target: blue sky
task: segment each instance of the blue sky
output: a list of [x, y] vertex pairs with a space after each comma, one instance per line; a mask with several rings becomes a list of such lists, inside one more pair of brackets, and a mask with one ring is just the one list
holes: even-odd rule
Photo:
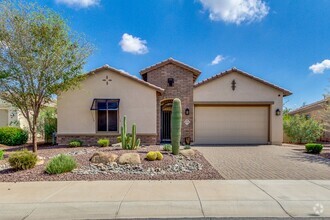
[[227, 69], [235, 67], [289, 90], [295, 93], [286, 99], [286, 107], [293, 108], [300, 107], [304, 102], [309, 103], [322, 99], [327, 87], [330, 83], [330, 12], [330, 0], [287, 0], [283, 1], [271, 0], [151, 0], [39, 0], [40, 4], [46, 5], [59, 13], [68, 20], [70, 27], [75, 31], [85, 34], [88, 40], [95, 45], [97, 49], [88, 61], [84, 71], [91, 70], [106, 64], [138, 76], [140, 70], [170, 57], [177, 59], [202, 71], [199, 81]]

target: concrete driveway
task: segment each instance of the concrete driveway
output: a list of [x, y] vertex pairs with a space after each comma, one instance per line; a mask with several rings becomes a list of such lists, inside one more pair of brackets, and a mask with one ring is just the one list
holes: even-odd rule
[[330, 160], [320, 157], [320, 156], [307, 154], [303, 152], [304, 149], [300, 147], [286, 146], [260, 145], [262, 146], [207, 146], [193, 147], [203, 153], [205, 157], [218, 171], [225, 179], [274, 179], [295, 180], [330, 179]]

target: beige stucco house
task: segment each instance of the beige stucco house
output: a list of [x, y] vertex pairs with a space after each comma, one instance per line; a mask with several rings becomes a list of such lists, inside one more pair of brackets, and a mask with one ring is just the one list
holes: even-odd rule
[[12, 106], [8, 103], [0, 99], [0, 127], [11, 126], [18, 126], [22, 128], [27, 128], [27, 123], [21, 112]]
[[299, 114], [300, 115], [304, 115], [309, 118], [312, 118], [324, 123], [325, 127], [325, 131], [323, 135], [319, 141], [330, 142], [330, 129], [328, 125], [330, 124], [330, 118], [327, 118], [326, 113], [326, 111], [330, 104], [330, 97], [326, 96], [325, 95], [324, 99], [318, 101], [307, 105], [305, 105], [299, 108], [289, 112], [289, 115], [295, 115]]
[[173, 98], [180, 98], [182, 102], [182, 143], [207, 144], [281, 144], [283, 139], [282, 116], [283, 97], [290, 95], [289, 91], [274, 85], [235, 68], [229, 70], [197, 83], [196, 81], [201, 71], [171, 58], [140, 71], [141, 79], [107, 65], [89, 72], [79, 88], [61, 93], [58, 97], [58, 144], [66, 144], [73, 139], [82, 139], [86, 144], [94, 145], [99, 138], [109, 138], [112, 142], [116, 142], [116, 138], [119, 134], [123, 116], [127, 116], [129, 130], [133, 123], [137, 123], [137, 132], [143, 144], [153, 144], [170, 141], [171, 125], [171, 110]]

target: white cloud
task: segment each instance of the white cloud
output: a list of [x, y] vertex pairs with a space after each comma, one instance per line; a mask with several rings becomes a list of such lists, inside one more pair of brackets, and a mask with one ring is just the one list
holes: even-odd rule
[[85, 8], [92, 6], [95, 6], [99, 4], [100, 2], [100, 0], [55, 0], [56, 2], [57, 3], [64, 4], [70, 7]]
[[209, 10], [209, 18], [214, 21], [218, 21], [221, 20], [225, 22], [230, 23], [240, 24], [244, 22], [248, 22], [247, 23], [255, 21], [259, 21], [267, 15], [269, 11], [269, 7], [261, 0], [199, 0], [203, 6], [205, 10]]
[[147, 41], [146, 40], [142, 40], [139, 38], [126, 33], [125, 32], [122, 36], [122, 38], [119, 44], [124, 52], [126, 52], [134, 54], [144, 54], [148, 53], [148, 49], [146, 45], [147, 43]]
[[226, 58], [221, 55], [217, 55], [211, 63], [211, 65], [216, 65], [223, 61], [223, 60]]
[[330, 60], [328, 59], [326, 59], [321, 62], [322, 63], [317, 63], [310, 66], [309, 69], [315, 74], [323, 74], [325, 70], [330, 69]]

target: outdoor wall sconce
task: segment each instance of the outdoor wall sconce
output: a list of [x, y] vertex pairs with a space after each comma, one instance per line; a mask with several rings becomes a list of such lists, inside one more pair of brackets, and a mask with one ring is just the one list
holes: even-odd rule
[[185, 115], [189, 115], [190, 113], [190, 112], [189, 108], [186, 108], [185, 111]]
[[168, 84], [171, 88], [172, 87], [174, 83], [174, 79], [172, 78], [168, 78]]
[[281, 110], [280, 109], [276, 109], [276, 113], [275, 111], [276, 116], [280, 116], [281, 114]]

